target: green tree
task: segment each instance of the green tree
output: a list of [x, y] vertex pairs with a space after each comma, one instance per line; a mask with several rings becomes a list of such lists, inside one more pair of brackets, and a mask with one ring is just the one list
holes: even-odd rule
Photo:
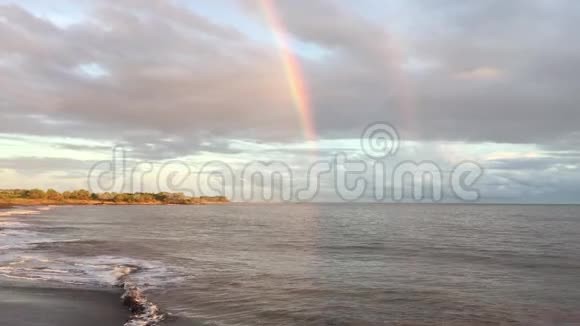
[[39, 189], [33, 189], [26, 192], [26, 198], [33, 199], [42, 199], [46, 198], [46, 194], [43, 190]]
[[109, 201], [113, 200], [114, 196], [114, 195], [108, 192], [106, 192], [98, 194], [98, 199], [102, 201]]
[[50, 200], [61, 200], [63, 199], [63, 195], [56, 191], [57, 190], [52, 189], [48, 189], [46, 192], [46, 198]]
[[116, 194], [113, 199], [114, 202], [118, 203], [123, 202], [127, 202], [127, 195], [125, 194]]
[[165, 200], [166, 203], [178, 204], [182, 204], [185, 203], [186, 199], [186, 197], [184, 194], [180, 192], [181, 193], [171, 193], [167, 194], [167, 196]]
[[89, 191], [85, 190], [76, 190], [71, 193], [71, 199], [84, 200], [89, 200], [91, 196], [91, 194]]
[[140, 203], [144, 202], [143, 195], [140, 193], [136, 193], [134, 194], [130, 194], [130, 200], [128, 201], [133, 202]]
[[137, 201], [138, 195], [129, 193], [126, 193], [125, 196], [126, 196], [126, 200], [128, 203], [132, 203]]
[[146, 193], [142, 194], [140, 194], [141, 203], [142, 202], [151, 202], [155, 201], [154, 195]]
[[157, 201], [165, 202], [166, 201], [168, 197], [168, 193], [164, 192], [161, 192], [154, 195], [154, 196]]
[[68, 191], [65, 191], [62, 193], [63, 199], [67, 200], [72, 198], [72, 192]]

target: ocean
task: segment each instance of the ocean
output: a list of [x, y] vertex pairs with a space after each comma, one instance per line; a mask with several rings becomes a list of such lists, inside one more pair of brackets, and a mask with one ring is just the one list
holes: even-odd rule
[[138, 306], [127, 326], [168, 324], [175, 320], [187, 321], [194, 325], [555, 325], [580, 325], [580, 206], [500, 205], [307, 204], [230, 204], [198, 206], [89, 206], [17, 209], [0, 211], [0, 283], [14, 280], [78, 288], [123, 288], [125, 301]]

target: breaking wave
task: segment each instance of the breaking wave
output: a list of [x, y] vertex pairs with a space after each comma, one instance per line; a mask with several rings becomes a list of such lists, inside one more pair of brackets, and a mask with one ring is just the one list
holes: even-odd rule
[[140, 266], [130, 265], [119, 265], [114, 268], [113, 273], [117, 280], [117, 284], [116, 285], [123, 288], [124, 292], [121, 298], [124, 305], [128, 307], [131, 314], [130, 318], [123, 326], [153, 326], [157, 325], [166, 318], [166, 314], [162, 312], [158, 306], [152, 302], [148, 300], [143, 291], [131, 280], [131, 276], [140, 270]]
[[13, 279], [79, 286], [112, 287], [118, 287], [123, 289], [121, 300], [130, 312], [130, 318], [123, 326], [156, 326], [167, 317], [156, 304], [149, 300], [145, 293], [148, 288], [160, 287], [168, 280], [174, 281], [179, 280], [178, 274], [159, 262], [147, 261], [125, 257], [104, 256], [73, 257], [52, 253], [48, 253], [38, 250], [50, 243], [60, 242], [74, 244], [77, 239], [58, 239], [39, 231], [28, 224], [14, 218], [18, 216], [40, 214], [40, 210], [31, 210], [14, 209], [0, 213], [4, 220], [0, 222], [0, 277]]

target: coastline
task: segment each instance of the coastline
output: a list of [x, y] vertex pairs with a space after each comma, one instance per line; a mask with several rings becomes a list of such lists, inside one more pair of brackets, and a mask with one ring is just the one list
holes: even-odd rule
[[122, 205], [195, 205], [220, 204], [229, 202], [228, 198], [224, 196], [189, 196], [180, 192], [169, 192], [147, 193], [142, 192], [134, 193], [120, 193], [112, 192], [96, 193], [83, 189], [69, 191], [65, 191], [61, 193], [53, 189], [42, 190], [34, 187], [34, 189], [0, 189], [0, 207], [10, 208], [16, 206], [61, 206], [65, 205], [70, 206]]
[[224, 204], [230, 203], [227, 201], [222, 201], [202, 200], [184, 203], [166, 203], [161, 201], [143, 202], [129, 202], [125, 201], [121, 202], [104, 201], [98, 200], [47, 200], [43, 199], [39, 200], [35, 199], [22, 199], [18, 199], [4, 200], [0, 200], [0, 209], [8, 209], [20, 206], [145, 206], [149, 205], [154, 206], [186, 205], [201, 205]]
[[[122, 299], [123, 289], [114, 287], [108, 288], [96, 288], [57, 286], [25, 281], [4, 281], [0, 286], [0, 315], [4, 324], [12, 326], [76, 326], [80, 325], [89, 326], [125, 326], [142, 325], [140, 320], [132, 319], [131, 307]], [[202, 324], [192, 320], [187, 320], [172, 316], [168, 316], [164, 320], [146, 325], [185, 326], [193, 326]]]
[[[121, 275], [117, 275], [119, 283], [103, 287], [86, 286], [13, 278], [8, 276], [0, 278], [0, 314], [4, 323], [11, 326], [75, 326], [79, 325], [90, 326], [100, 326], [104, 325], [119, 326], [159, 325], [172, 326], [193, 326], [199, 323], [169, 315], [164, 312], [153, 303], [148, 300], [138, 287], [127, 282], [127, 277], [137, 269], [125, 268]], [[9, 203], [0, 201], [0, 222], [2, 217], [15, 217], [29, 215], [34, 215], [55, 206], [63, 206], [76, 205], [80, 206], [103, 205], [98, 201], [59, 201], [18, 199]], [[126, 205], [157, 205], [161, 206], [176, 205], [167, 203], [105, 203], [105, 205], [119, 206]], [[211, 203], [181, 204], [182, 205], [214, 204], [218, 202]], [[23, 207], [37, 208], [37, 210], [22, 210]], [[0, 234], [4, 231], [0, 223]], [[111, 270], [111, 274], [115, 274], [115, 270]]]
[[[0, 285], [0, 314], [3, 324], [14, 326], [72, 326], [83, 325], [87, 326], [118, 325], [126, 325], [130, 316], [128, 308], [122, 305], [120, 298], [122, 294], [122, 289], [116, 288], [88, 288], [70, 287], [63, 284], [59, 286], [39, 282], [2, 278]], [[12, 203], [0, 202], [0, 210], [16, 208], [20, 206], [34, 206], [20, 203]], [[36, 207], [49, 204], [34, 202]]]

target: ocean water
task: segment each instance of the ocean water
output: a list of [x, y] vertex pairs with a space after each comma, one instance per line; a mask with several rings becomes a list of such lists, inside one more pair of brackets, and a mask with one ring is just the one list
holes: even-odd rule
[[526, 325], [580, 325], [580, 206], [312, 204], [290, 204], [268, 205], [231, 204], [227, 205], [184, 206], [61, 207], [0, 212], [0, 280], [17, 279], [79, 287], [125, 287], [126, 294], [143, 307], [126, 326], [163, 324], [176, 320], [189, 320], [196, 325]]

